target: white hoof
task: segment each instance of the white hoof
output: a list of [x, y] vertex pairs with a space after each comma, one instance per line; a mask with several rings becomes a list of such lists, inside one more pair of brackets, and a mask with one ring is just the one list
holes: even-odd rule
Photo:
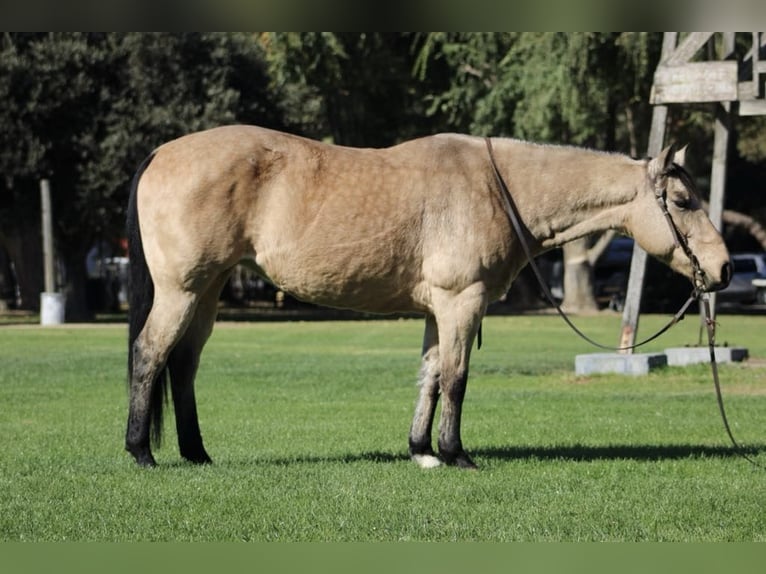
[[430, 455], [413, 455], [412, 458], [418, 465], [421, 468], [425, 469], [436, 468], [442, 464], [440, 460], [436, 456]]

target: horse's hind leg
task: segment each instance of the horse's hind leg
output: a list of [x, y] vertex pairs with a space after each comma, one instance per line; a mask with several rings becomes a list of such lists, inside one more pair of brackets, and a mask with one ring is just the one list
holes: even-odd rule
[[[150, 449], [150, 431], [153, 413], [161, 413], [162, 407], [161, 397], [157, 392], [157, 385], [163, 385], [162, 375], [171, 351], [184, 333], [193, 315], [198, 297], [193, 293], [176, 289], [170, 290], [156, 287], [151, 311], [141, 332], [133, 346], [133, 361], [130, 385], [130, 401], [126, 440], [126, 448], [134, 457], [140, 466], [154, 466], [155, 462]], [[161, 428], [155, 428], [158, 437]], [[160, 421], [155, 420], [155, 426]]]
[[439, 387], [439, 344], [437, 324], [434, 316], [429, 314], [426, 318], [426, 324], [423, 342], [422, 361], [419, 384], [420, 390], [409, 437], [409, 450], [411, 458], [422, 468], [430, 468], [439, 466], [440, 462], [432, 449], [431, 438], [433, 419], [438, 399]]
[[185, 333], [171, 353], [168, 362], [180, 455], [191, 462], [200, 464], [212, 462], [204, 448], [198, 420], [194, 387], [194, 383], [202, 350], [212, 331], [217, 314], [217, 306], [219, 295], [228, 275], [223, 275], [202, 297], [197, 307], [193, 318]]

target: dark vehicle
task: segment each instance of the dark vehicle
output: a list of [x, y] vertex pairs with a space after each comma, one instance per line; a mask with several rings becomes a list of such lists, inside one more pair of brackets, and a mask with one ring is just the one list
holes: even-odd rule
[[744, 253], [732, 254], [733, 270], [732, 280], [728, 287], [717, 294], [718, 302], [724, 304], [766, 304], [766, 257], [766, 253]]
[[756, 289], [756, 303], [762, 305], [766, 305], [766, 278], [759, 278], [752, 279], [752, 284]]
[[[621, 311], [624, 305], [634, 242], [631, 238], [617, 236], [609, 244], [594, 266], [593, 273], [593, 284], [595, 298], [600, 308], [608, 307], [613, 310]], [[563, 282], [564, 266], [559, 249], [555, 260], [542, 256], [536, 260], [542, 272], [548, 279], [548, 284], [554, 297], [559, 303], [564, 299]]]
[[615, 311], [622, 311], [624, 305], [634, 244], [633, 239], [619, 236], [613, 239], [594, 266], [594, 292], [597, 301], [601, 307], [605, 306]]
[[[594, 294], [600, 308], [607, 308], [619, 312], [623, 310], [627, 292], [634, 242], [632, 238], [617, 236], [609, 244], [593, 268]], [[654, 258], [648, 257], [641, 302], [641, 312], [664, 313], [676, 311], [692, 291], [689, 280], [674, 272]], [[549, 284], [554, 295], [560, 302], [563, 298], [563, 264], [560, 258], [551, 265]]]

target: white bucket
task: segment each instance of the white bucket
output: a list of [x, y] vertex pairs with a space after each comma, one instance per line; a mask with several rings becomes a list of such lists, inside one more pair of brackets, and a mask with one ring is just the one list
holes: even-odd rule
[[63, 293], [47, 292], [41, 292], [40, 319], [41, 325], [55, 325], [64, 323], [66, 297]]

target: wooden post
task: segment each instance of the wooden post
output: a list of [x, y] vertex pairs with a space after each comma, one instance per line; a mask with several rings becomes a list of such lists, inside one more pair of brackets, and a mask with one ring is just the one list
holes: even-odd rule
[[715, 117], [713, 154], [710, 185], [709, 218], [720, 232], [721, 227], [726, 173], [726, 167], [729, 142], [729, 131], [731, 123], [731, 103], [723, 102], [717, 106]]
[[[714, 143], [710, 184], [709, 217], [715, 228], [722, 232], [722, 216], [724, 204], [724, 198], [727, 160], [729, 145], [729, 136], [733, 118], [732, 106], [736, 107], [736, 103], [722, 102], [715, 108]], [[734, 33], [723, 33], [723, 51], [721, 55], [722, 59], [728, 58], [734, 51]], [[714, 319], [716, 311], [716, 293], [710, 293], [710, 307]], [[700, 309], [701, 320], [704, 325], [704, 310]]]
[[43, 255], [44, 263], [44, 291], [52, 294], [55, 290], [54, 260], [53, 245], [52, 214], [51, 202], [50, 185], [49, 179], [41, 179], [40, 184], [42, 215]]
[[[731, 57], [735, 54], [735, 33], [723, 32], [721, 48], [715, 55], [715, 32], [687, 32], [679, 43], [679, 33], [666, 32], [663, 37], [662, 54], [654, 76], [650, 99], [654, 106], [648, 155], [655, 157], [661, 150], [668, 104], [699, 103], [715, 103], [714, 149], [711, 176], [709, 217], [718, 231], [722, 229], [727, 154], [729, 146], [729, 133], [733, 128], [734, 116], [766, 115], [766, 101], [762, 88], [766, 67], [761, 55], [766, 45], [766, 34], [759, 32], [752, 33], [752, 49], [740, 60]], [[620, 347], [635, 345], [645, 270], [646, 253], [636, 245], [634, 250], [619, 342]], [[703, 61], [695, 60], [694, 55], [707, 45], [708, 57]], [[711, 293], [711, 306], [715, 313], [716, 295]], [[700, 344], [704, 328], [700, 329]]]
[[[632, 256], [621, 330], [618, 346], [625, 347], [635, 344], [638, 327], [640, 309], [647, 258], [647, 253], [635, 242]], [[647, 152], [648, 157], [657, 157], [662, 150], [666, 126], [668, 109], [666, 105], [654, 105], [652, 112], [652, 120]], [[674, 50], [677, 38], [677, 32], [665, 32], [663, 38], [662, 55], [661, 59], [667, 59]], [[633, 350], [626, 350], [622, 353], [631, 354]]]
[[[715, 102], [714, 149], [711, 176], [709, 217], [716, 228], [721, 231], [729, 136], [735, 115], [766, 115], [766, 102], [760, 89], [766, 69], [761, 60], [760, 53], [766, 42], [761, 33], [752, 33], [753, 45], [751, 51], [739, 62], [731, 58], [735, 53], [735, 34], [730, 32], [722, 33], [721, 49], [715, 55], [714, 32], [689, 32], [677, 46], [678, 33], [665, 32], [663, 39], [662, 55], [654, 77], [650, 100], [655, 105], [649, 147], [649, 156], [656, 156], [662, 146], [660, 119], [665, 117], [666, 109], [658, 112], [657, 108], [672, 103], [690, 103]], [[637, 245], [634, 250], [619, 345], [623, 347], [635, 344], [645, 267], [646, 255]], [[706, 61], [693, 61], [694, 54], [707, 44], [709, 57]], [[753, 80], [740, 81], [741, 77], [746, 77], [749, 65]], [[716, 296], [711, 293], [711, 307], [715, 313]]]

